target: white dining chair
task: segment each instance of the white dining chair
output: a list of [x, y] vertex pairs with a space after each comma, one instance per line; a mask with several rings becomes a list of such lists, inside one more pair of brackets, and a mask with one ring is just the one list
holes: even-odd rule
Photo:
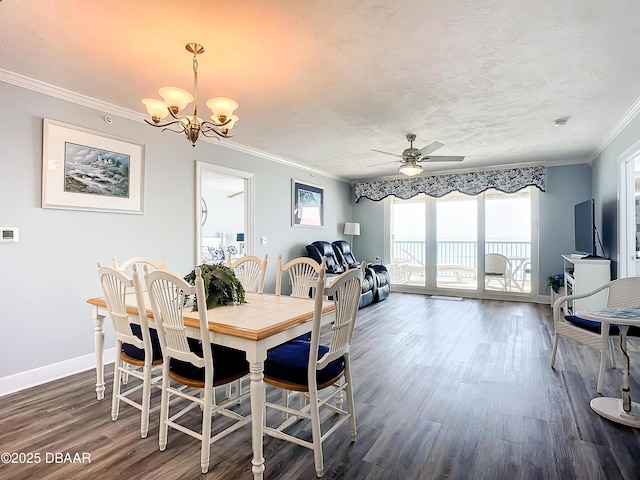
[[[151, 388], [153, 383], [152, 368], [162, 363], [162, 353], [157, 333], [154, 329], [149, 329], [146, 313], [146, 308], [142, 292], [140, 279], [135, 266], [133, 268], [133, 279], [114, 268], [105, 266], [98, 262], [98, 273], [108, 311], [108, 315], [112, 322], [116, 339], [111, 416], [113, 421], [118, 420], [120, 401], [128, 404], [141, 411], [141, 419], [140, 430], [142, 438], [146, 438], [148, 433]], [[134, 317], [126, 311], [126, 295], [135, 290], [138, 311], [143, 312]], [[129, 376], [139, 379], [141, 383], [122, 392], [122, 386], [126, 384]], [[140, 402], [135, 401], [132, 396], [142, 388], [142, 394]]]
[[264, 284], [268, 259], [268, 254], [266, 254], [263, 260], [256, 256], [245, 256], [240, 258], [233, 262], [230, 257], [227, 257], [227, 267], [233, 269], [236, 276], [241, 283], [246, 292], [252, 292], [263, 293]]
[[114, 268], [124, 273], [129, 277], [133, 279], [134, 270], [134, 266], [141, 275], [143, 275], [145, 265], [150, 271], [157, 270], [167, 270], [166, 256], [164, 254], [159, 262], [151, 258], [139, 256], [129, 258], [120, 264], [116, 256], [113, 257]]
[[[244, 352], [210, 343], [208, 313], [206, 308], [198, 308], [199, 327], [198, 338], [188, 337], [183, 315], [186, 298], [195, 294], [198, 305], [206, 305], [205, 289], [200, 267], [196, 267], [195, 287], [190, 285], [182, 278], [169, 272], [158, 270], [146, 274], [145, 279], [163, 354], [162, 390], [159, 441], [160, 451], [167, 448], [169, 427], [200, 440], [201, 444], [201, 470], [203, 474], [208, 473], [211, 445], [250, 422], [252, 417], [242, 415], [228, 408], [247, 395], [238, 391], [238, 396], [215, 405], [215, 387], [228, 384], [248, 374], [249, 366]], [[192, 429], [188, 418], [178, 423], [182, 416], [197, 406], [203, 411], [200, 431]], [[220, 415], [230, 418], [234, 422], [212, 435], [212, 417]], [[190, 402], [170, 415], [170, 408], [176, 409], [180, 399]], [[199, 394], [190, 394], [185, 387], [198, 388]]]
[[287, 272], [289, 277], [291, 288], [291, 292], [290, 296], [301, 298], [309, 298], [312, 290], [316, 285], [320, 270], [320, 264], [313, 259], [308, 257], [301, 257], [295, 258], [283, 265], [281, 255], [279, 255], [276, 271], [276, 278], [275, 295], [281, 295], [282, 289], [282, 274]]
[[[310, 341], [293, 341], [274, 348], [268, 351], [264, 367], [264, 380], [267, 384], [289, 391], [299, 392], [308, 402], [302, 402], [302, 409], [296, 410], [284, 405], [265, 401], [265, 408], [278, 410], [289, 415], [278, 427], [265, 426], [263, 433], [313, 450], [316, 474], [320, 478], [323, 473], [323, 456], [322, 445], [343, 423], [348, 422], [352, 442], [356, 437], [356, 425], [350, 353], [350, 348], [356, 321], [365, 265], [338, 275], [329, 286], [325, 287], [324, 261], [317, 279], [313, 322]], [[319, 343], [324, 296], [332, 297], [335, 307], [335, 319], [331, 327], [331, 339], [326, 346]], [[311, 422], [312, 442], [305, 440], [286, 431], [293, 425], [303, 418]], [[333, 419], [323, 416], [322, 424], [330, 427], [323, 432], [320, 423], [321, 408], [337, 416]], [[346, 393], [346, 410], [342, 408], [343, 393]]]

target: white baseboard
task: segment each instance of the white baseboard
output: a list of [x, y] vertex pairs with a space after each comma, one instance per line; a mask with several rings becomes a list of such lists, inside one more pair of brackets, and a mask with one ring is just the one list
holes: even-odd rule
[[[35, 386], [39, 385], [80, 372], [95, 368], [96, 362], [96, 358], [94, 353], [74, 358], [0, 378], [0, 397]], [[113, 362], [115, 358], [115, 347], [105, 349], [103, 358], [105, 364]]]

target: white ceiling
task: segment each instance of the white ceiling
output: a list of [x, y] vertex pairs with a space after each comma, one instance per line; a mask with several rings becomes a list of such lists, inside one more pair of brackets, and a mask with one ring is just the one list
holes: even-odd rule
[[[228, 2], [206, 0], [174, 1], [0, 0], [0, 68], [140, 113], [146, 112], [139, 99], [157, 96], [156, 89], [169, 84], [192, 90], [191, 55], [183, 48], [188, 41], [203, 44], [207, 52], [199, 58], [199, 99], [203, 110], [205, 99], [222, 94], [238, 100], [240, 119], [229, 142], [351, 179], [393, 175], [398, 165], [369, 166], [394, 159], [369, 149], [400, 152], [408, 146], [404, 135], [415, 132], [417, 149], [437, 140], [446, 145], [434, 155], [466, 155], [463, 163], [426, 165], [424, 170], [469, 169], [527, 162], [566, 163], [592, 160], [602, 142], [640, 97], [640, 63], [635, 50], [640, 43], [640, 6], [636, 0], [402, 0], [391, 2], [372, 0], [252, 0]], [[565, 127], [553, 127], [553, 119], [569, 117]]]

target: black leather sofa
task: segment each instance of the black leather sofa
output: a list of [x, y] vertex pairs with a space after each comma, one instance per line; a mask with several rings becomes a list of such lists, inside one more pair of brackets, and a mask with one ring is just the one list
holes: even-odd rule
[[[326, 273], [331, 274], [340, 274], [350, 268], [358, 268], [360, 265], [351, 252], [348, 242], [339, 241], [346, 245], [340, 245], [336, 246], [337, 242], [330, 243], [325, 241], [317, 241], [306, 246], [306, 250], [309, 257], [321, 264], [322, 257], [326, 257]], [[389, 295], [389, 278], [388, 274], [383, 266], [374, 265], [365, 268], [361, 294], [359, 304], [359, 308], [384, 299]], [[382, 267], [384, 272], [377, 271], [375, 267]]]
[[[373, 270], [374, 278], [374, 303], [385, 299], [390, 295], [390, 275], [386, 267], [382, 265], [371, 264], [367, 267]], [[359, 264], [351, 250], [351, 248], [348, 242], [341, 240], [332, 242], [332, 246], [336, 255], [341, 263], [348, 266], [348, 268], [353, 268], [359, 266]]]

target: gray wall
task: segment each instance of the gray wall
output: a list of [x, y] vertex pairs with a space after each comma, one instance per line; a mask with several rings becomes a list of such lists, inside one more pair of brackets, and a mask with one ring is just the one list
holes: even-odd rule
[[619, 158], [622, 153], [640, 139], [640, 118], [636, 117], [610, 143], [600, 154], [594, 165], [593, 184], [593, 190], [596, 203], [596, 221], [607, 257], [612, 260], [612, 278], [617, 278], [618, 266], [618, 186]]
[[[539, 194], [539, 230], [540, 248], [539, 293], [542, 295], [546, 294], [546, 278], [550, 275], [562, 272], [563, 265], [560, 255], [574, 252], [573, 205], [591, 197], [591, 166], [587, 164], [546, 168], [546, 191]], [[361, 223], [361, 236], [354, 241], [354, 250], [360, 258], [372, 261], [378, 255], [383, 256], [385, 242], [384, 233], [385, 216], [384, 201], [375, 202], [362, 198], [354, 207], [354, 219]]]
[[541, 295], [547, 294], [546, 287], [546, 277], [563, 272], [563, 262], [560, 255], [574, 253], [574, 205], [591, 198], [592, 167], [588, 164], [546, 168], [546, 191], [539, 194], [539, 272], [539, 291]]
[[[101, 295], [96, 272], [96, 260], [109, 264], [115, 254], [120, 260], [139, 255], [157, 258], [167, 254], [169, 270], [185, 275], [195, 267], [195, 160], [203, 161], [255, 173], [256, 197], [256, 236], [269, 239], [266, 245], [256, 244], [256, 255], [270, 254], [270, 263], [265, 291], [273, 291], [277, 257], [281, 252], [285, 260], [304, 254], [304, 245], [321, 237], [339, 239], [343, 222], [351, 220], [352, 206], [349, 184], [202, 141], [193, 149], [184, 136], [152, 128], [143, 123], [116, 117], [110, 126], [102, 120], [106, 113], [0, 82], [0, 102], [7, 120], [0, 130], [0, 225], [20, 227], [20, 243], [0, 245], [0, 378], [16, 373], [93, 353], [93, 324], [87, 298]], [[145, 144], [145, 215], [41, 209], [42, 127], [44, 117]], [[307, 181], [325, 187], [325, 228], [291, 228], [291, 177]], [[113, 342], [107, 325], [106, 347], [113, 347]], [[242, 134], [239, 129], [235, 137], [242, 144]]]

